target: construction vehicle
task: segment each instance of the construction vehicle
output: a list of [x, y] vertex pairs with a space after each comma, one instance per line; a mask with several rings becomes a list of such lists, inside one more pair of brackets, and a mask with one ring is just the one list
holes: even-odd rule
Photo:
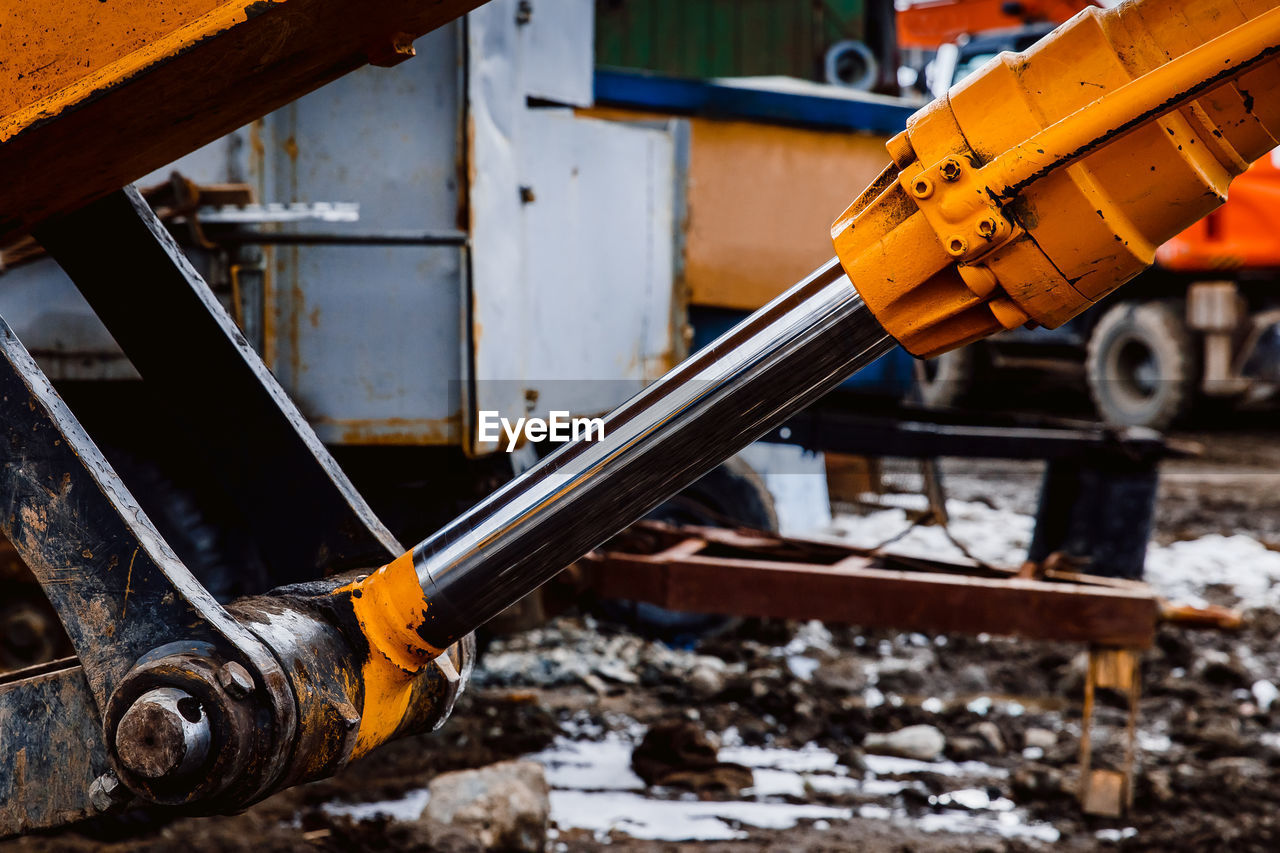
[[[292, 567], [294, 584], [221, 606], [181, 564], [11, 330], [0, 330], [0, 390], [6, 446], [0, 527], [50, 598], [78, 656], [4, 676], [0, 688], [0, 831], [14, 833], [111, 811], [134, 799], [203, 812], [233, 811], [284, 787], [327, 775], [390, 739], [441, 725], [469, 674], [474, 630], [574, 560], [894, 346], [926, 358], [1027, 323], [1058, 327], [1146, 268], [1157, 247], [1221, 204], [1231, 180], [1277, 144], [1280, 104], [1267, 97], [1280, 73], [1280, 9], [1267, 2], [1135, 0], [1107, 11], [1087, 10], [1022, 55], [1002, 55], [916, 114], [887, 145], [891, 163], [834, 223], [835, 258], [607, 416], [600, 440], [569, 442], [412, 549], [404, 550], [378, 521], [138, 192], [121, 186], [367, 59], [386, 64], [409, 58], [411, 41], [474, 3], [384, 3], [373, 11], [337, 0], [299, 0], [247, 6], [185, 0], [157, 19], [141, 1], [95, 5], [96, 14], [69, 18], [44, 6], [6, 11], [11, 44], [0, 124], [0, 232], [30, 230], [86, 297], [168, 412], [197, 426], [210, 467], [238, 483], [255, 524], [271, 529], [272, 563]], [[124, 292], [116, 275], [126, 265], [138, 274]]]
[[[1280, 254], [1277, 232], [1277, 168], [1274, 154], [1258, 160], [1233, 184], [1231, 196], [1220, 208], [1158, 248], [1155, 265], [1117, 297], [1055, 329], [1016, 329], [997, 335], [978, 346], [952, 352], [921, 365], [919, 388], [926, 403], [938, 406], [968, 405], [1013, 368], [1080, 373], [1099, 416], [1110, 424], [1165, 429], [1198, 408], [1227, 406], [1272, 395], [1277, 387], [1280, 303], [1273, 287]], [[941, 94], [1002, 51], [1022, 51], [1090, 2], [1048, 3], [995, 3], [984, 0], [945, 0], [906, 5], [897, 12], [899, 44], [932, 56], [928, 70], [931, 93]]]

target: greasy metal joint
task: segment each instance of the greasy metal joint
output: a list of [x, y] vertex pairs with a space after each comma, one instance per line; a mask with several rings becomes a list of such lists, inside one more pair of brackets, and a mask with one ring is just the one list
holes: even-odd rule
[[[240, 662], [218, 662], [216, 650], [204, 643], [172, 643], [155, 650], [140, 661], [112, 694], [106, 709], [104, 732], [121, 781], [145, 799], [165, 805], [195, 804], [212, 809], [242, 806], [273, 789], [282, 756], [288, 753], [294, 736], [294, 698], [262, 691], [255, 697], [239, 683], [241, 674], [253, 685], [249, 670]], [[236, 677], [226, 678], [227, 666]]]
[[[271, 594], [243, 599], [228, 609], [272, 650], [289, 676], [297, 704], [299, 727], [293, 753], [279, 785], [283, 786], [330, 775], [347, 762], [396, 737], [438, 728], [447, 718], [467, 682], [474, 660], [474, 638], [469, 635], [434, 655], [421, 651], [411, 653], [403, 643], [407, 635], [404, 621], [391, 616], [394, 605], [414, 603], [420, 613], [424, 597], [411, 568], [406, 576], [394, 561], [384, 571], [354, 580], [337, 578], [278, 589]], [[449, 660], [446, 668], [426, 664], [442, 655]]]

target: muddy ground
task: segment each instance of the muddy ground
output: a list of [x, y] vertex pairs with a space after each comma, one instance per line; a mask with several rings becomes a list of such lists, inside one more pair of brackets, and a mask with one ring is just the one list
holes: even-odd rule
[[[1143, 659], [1137, 787], [1132, 813], [1116, 820], [1083, 816], [1071, 794], [1076, 780], [1083, 671], [1082, 647], [991, 638], [905, 636], [833, 626], [829, 630], [749, 621], [693, 651], [666, 654], [604, 622], [570, 613], [548, 629], [499, 641], [489, 651], [496, 672], [483, 673], [443, 731], [388, 746], [334, 778], [282, 793], [235, 817], [183, 818], [162, 824], [144, 817], [8, 842], [2, 850], [378, 850], [469, 849], [466, 839], [435, 836], [417, 822], [390, 819], [352, 820], [340, 804], [394, 800], [425, 786], [436, 773], [563, 748], [564, 743], [627, 740], [658, 721], [689, 718], [740, 750], [827, 750], [838, 763], [830, 772], [863, 781], [838, 788], [814, 786], [769, 798], [846, 809], [847, 819], [800, 820], [790, 829], [769, 829], [728, 821], [743, 837], [725, 841], [636, 840], [624, 832], [557, 826], [548, 850], [844, 850], [1280, 850], [1280, 701], [1271, 707], [1261, 682], [1280, 682], [1280, 612], [1254, 607], [1239, 634], [1195, 633], [1166, 627]], [[1205, 446], [1201, 458], [1171, 462], [1164, 471], [1155, 540], [1162, 544], [1218, 533], [1247, 533], [1273, 549], [1280, 548], [1280, 444], [1268, 424], [1254, 420], [1241, 429], [1204, 429], [1179, 436]], [[1031, 513], [1040, 469], [1033, 464], [950, 462], [944, 467], [951, 496]], [[858, 748], [865, 735], [919, 723], [937, 726], [947, 736], [946, 760], [968, 769], [959, 775], [916, 766], [873, 770]], [[529, 665], [565, 648], [575, 654], [625, 648], [630, 675], [605, 672], [583, 679]], [[995, 807], [973, 811], [987, 823], [951, 823], [929, 817], [964, 812], [949, 794], [959, 789], [982, 792]], [[1100, 716], [1114, 734], [1125, 717], [1119, 701], [1103, 701]], [[710, 682], [689, 677], [700, 656], [719, 659]], [[1054, 733], [1052, 745], [1023, 751], [1031, 728]], [[1001, 810], [1027, 832], [976, 831], [999, 823]], [[1118, 741], [1103, 739], [1103, 762], [1118, 757]], [[1211, 590], [1209, 596], [1231, 603], [1230, 590]], [[679, 799], [671, 792], [650, 792], [657, 799]]]

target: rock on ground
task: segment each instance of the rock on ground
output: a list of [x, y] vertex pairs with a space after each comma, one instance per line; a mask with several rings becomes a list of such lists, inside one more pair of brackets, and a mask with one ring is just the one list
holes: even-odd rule
[[946, 747], [946, 738], [940, 730], [933, 726], [920, 724], [908, 726], [893, 732], [885, 733], [870, 733], [865, 736], [862, 747], [868, 753], [900, 757], [926, 761], [932, 761], [938, 758]]
[[549, 788], [542, 765], [527, 761], [504, 761], [480, 769], [452, 772], [439, 775], [429, 785], [430, 798], [421, 818], [431, 826], [471, 837], [485, 849], [539, 852], [545, 848], [550, 815]]

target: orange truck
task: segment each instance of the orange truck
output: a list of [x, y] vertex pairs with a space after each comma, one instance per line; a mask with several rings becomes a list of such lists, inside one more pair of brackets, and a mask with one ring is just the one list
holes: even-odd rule
[[[1280, 150], [1257, 162], [1232, 184], [1226, 204], [1156, 250], [1156, 265], [1117, 296], [1057, 329], [1015, 329], [968, 348], [947, 353], [924, 364], [919, 388], [926, 403], [941, 406], [963, 405], [1005, 368], [1032, 367], [1081, 371], [1099, 416], [1110, 423], [1166, 428], [1205, 403], [1233, 404], [1270, 395], [1280, 380], [1280, 302], [1273, 283], [1280, 266]], [[914, 58], [931, 94], [938, 95], [1003, 51], [1021, 51], [1082, 9], [1099, 4], [1083, 0], [935, 0], [901, 6], [897, 13], [898, 44], [909, 61]]]

